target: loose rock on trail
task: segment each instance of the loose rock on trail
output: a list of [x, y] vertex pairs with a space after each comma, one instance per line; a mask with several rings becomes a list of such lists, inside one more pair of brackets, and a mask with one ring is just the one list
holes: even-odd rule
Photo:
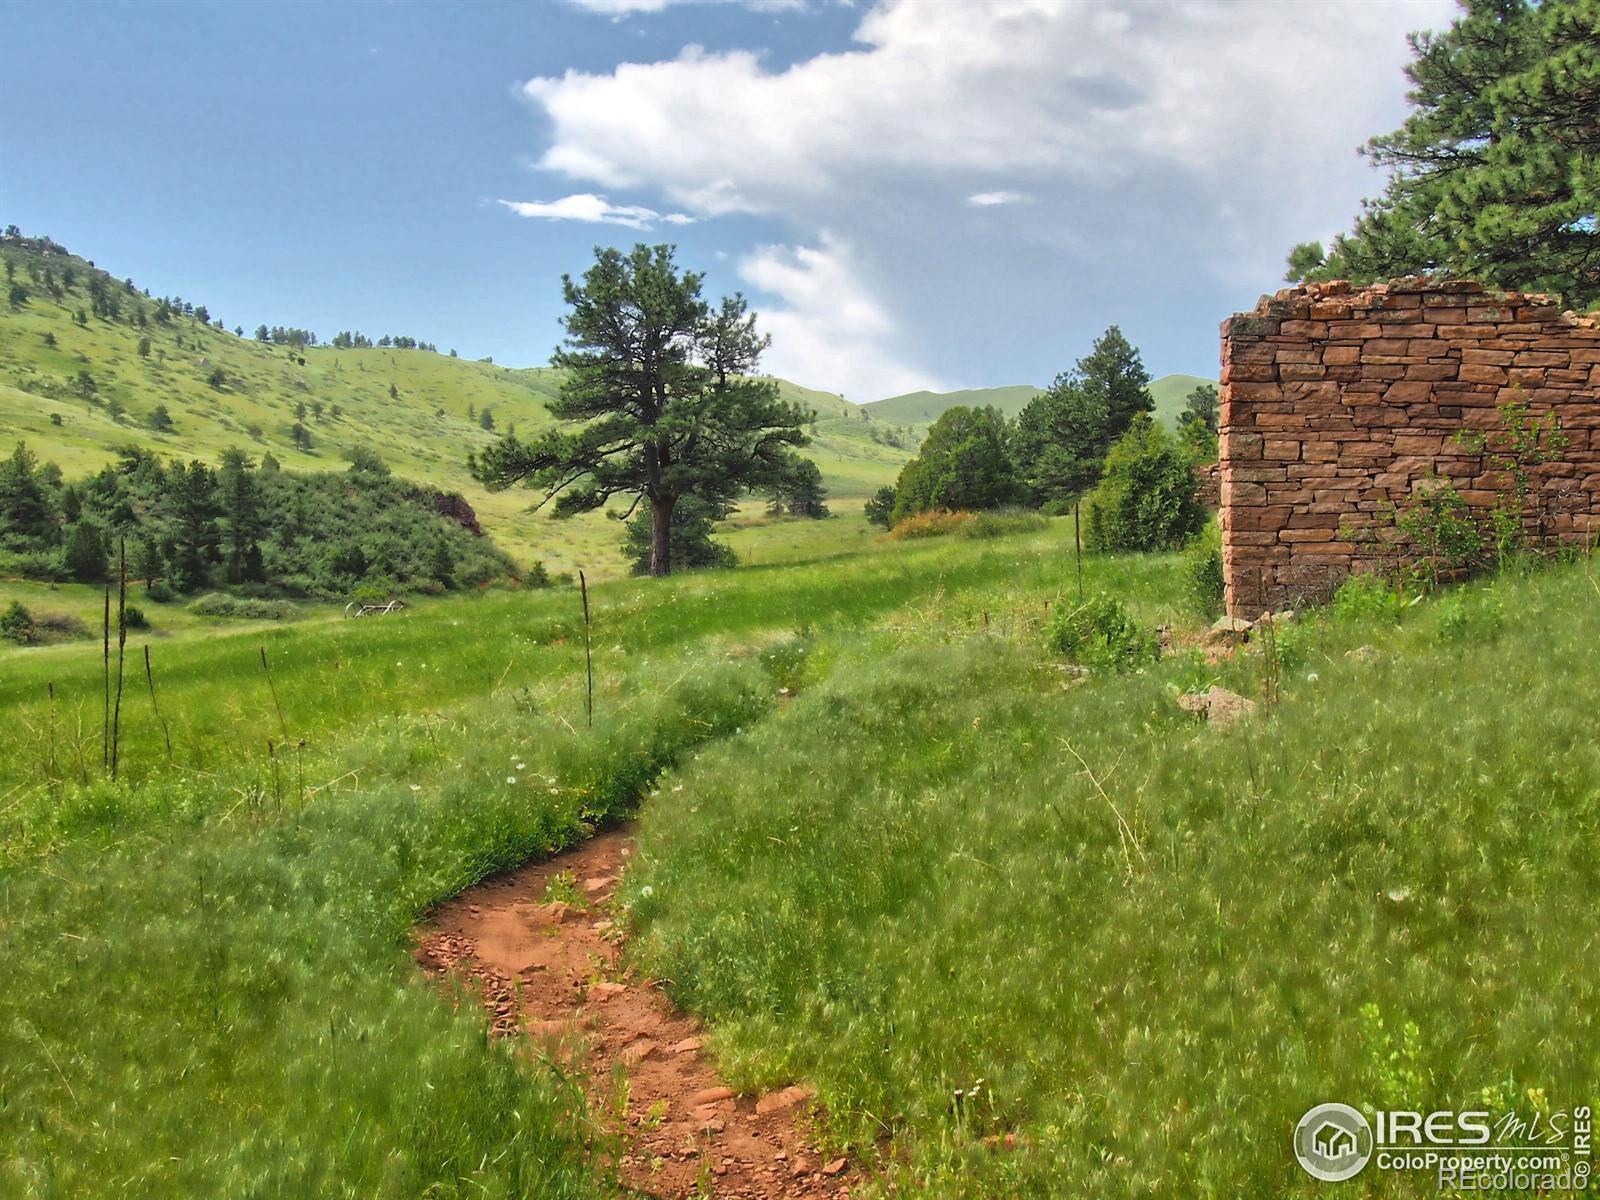
[[585, 1074], [592, 1111], [623, 1139], [617, 1170], [625, 1185], [654, 1197], [849, 1197], [849, 1161], [819, 1154], [808, 1135], [810, 1088], [798, 1083], [758, 1097], [736, 1095], [701, 1052], [701, 1026], [677, 1009], [655, 981], [640, 978], [622, 966], [619, 939], [606, 907], [632, 850], [631, 833], [617, 830], [602, 833], [569, 852], [482, 883], [441, 906], [419, 932], [417, 959], [429, 973], [465, 976], [482, 996], [496, 1035], [527, 1037], [531, 1050]]

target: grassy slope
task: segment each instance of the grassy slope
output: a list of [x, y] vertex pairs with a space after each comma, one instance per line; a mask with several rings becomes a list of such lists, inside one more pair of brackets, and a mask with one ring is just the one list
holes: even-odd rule
[[[1557, 1110], [1586, 1102], [1600, 1084], [1592, 939], [1569, 926], [1600, 884], [1589, 835], [1600, 812], [1600, 751], [1594, 737], [1600, 674], [1600, 600], [1579, 571], [1564, 571], [1413, 609], [1402, 625], [1318, 619], [1284, 637], [1285, 699], [1267, 716], [1222, 733], [1179, 713], [1169, 689], [1213, 678], [1259, 698], [1264, 664], [1258, 652], [1212, 669], [1192, 659], [1071, 689], [1028, 642], [965, 633], [933, 648], [912, 640], [840, 662], [788, 715], [678, 771], [647, 813], [637, 868], [626, 881], [648, 962], [716, 1031], [714, 1049], [745, 1085], [815, 1080], [841, 1146], [901, 1135], [905, 1156], [890, 1175], [904, 1195], [1324, 1195], [1288, 1154], [1291, 1127], [1306, 1107], [1330, 1099], [1386, 1108], [1530, 1107], [1525, 1088], [1542, 1088]], [[1364, 1195], [1420, 1195], [1422, 1178], [1367, 1172]], [[947, 623], [959, 592], [923, 611], [928, 627]], [[983, 1139], [1016, 1133], [1018, 1150], [996, 1154]], [[1346, 656], [1363, 642], [1380, 648], [1376, 664]]]
[[937, 393], [920, 391], [871, 402], [862, 407], [876, 419], [898, 424], [915, 425], [930, 424], [947, 409], [960, 405], [973, 407], [994, 406], [1007, 416], [1015, 416], [1041, 389], [1028, 384]]
[[1179, 415], [1184, 411], [1187, 397], [1194, 388], [1203, 384], [1216, 384], [1216, 380], [1181, 373], [1162, 377], [1152, 382], [1149, 388], [1156, 403], [1154, 413], [1157, 418], [1166, 422], [1170, 428], [1176, 428]]
[[[870, 403], [861, 407], [876, 419], [902, 425], [925, 427], [950, 407], [961, 405], [976, 406], [993, 405], [1009, 416], [1015, 416], [1040, 389], [1027, 384], [1017, 386], [966, 390], [947, 393], [915, 392]], [[1192, 375], [1173, 374], [1151, 381], [1150, 390], [1156, 402], [1155, 415], [1175, 428], [1178, 414], [1182, 412], [1187, 395], [1195, 386], [1216, 381]]]
[[[469, 414], [491, 409], [501, 430], [513, 423], [525, 433], [550, 423], [545, 405], [559, 387], [558, 373], [546, 368], [513, 369], [414, 350], [309, 348], [302, 353], [242, 339], [181, 317], [165, 328], [152, 322], [147, 330], [93, 318], [80, 328], [70, 314], [89, 305], [82, 282], [58, 304], [39, 288], [21, 311], [0, 308], [0, 427], [73, 476], [100, 467], [124, 444], [137, 444], [168, 455], [213, 460], [226, 445], [239, 445], [258, 455], [269, 451], [292, 469], [340, 469], [342, 449], [362, 444], [378, 449], [399, 475], [466, 494], [488, 532], [522, 561], [541, 558], [554, 570], [584, 566], [597, 575], [613, 574], [619, 567], [616, 526], [599, 514], [561, 522], [526, 512], [532, 496], [521, 490], [491, 495], [474, 483], [466, 472], [466, 455], [491, 439]], [[873, 443], [844, 400], [779, 380], [784, 396], [810, 404], [822, 416], [811, 453], [823, 470], [825, 483], [841, 504], [859, 500], [895, 477], [909, 453]], [[316, 444], [309, 453], [295, 449], [288, 436], [298, 403], [324, 405], [323, 419], [305, 418]], [[94, 375], [102, 402], [119, 401], [127, 411], [120, 421], [74, 394], [70, 385], [81, 369]], [[145, 423], [155, 405], [165, 404], [176, 426], [170, 434], [156, 434]], [[141, 360], [135, 350], [142, 332], [153, 342], [150, 357]], [[218, 366], [229, 381], [220, 392], [206, 382]], [[12, 248], [4, 253], [23, 265], [28, 257]], [[56, 348], [44, 344], [45, 333], [54, 334]], [[58, 273], [64, 260], [50, 256]]]

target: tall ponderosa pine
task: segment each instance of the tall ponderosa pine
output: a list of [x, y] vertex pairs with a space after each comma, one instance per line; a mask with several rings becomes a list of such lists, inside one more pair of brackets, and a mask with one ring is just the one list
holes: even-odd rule
[[221, 531], [230, 583], [259, 582], [263, 573], [259, 542], [266, 532], [257, 482], [253, 473], [253, 463], [246, 453], [234, 446], [223, 451], [217, 478], [217, 489], [221, 521]]
[[1290, 278], [1352, 278], [1359, 282], [1427, 271], [1467, 275], [1508, 287], [1557, 292], [1582, 309], [1600, 300], [1600, 0], [1466, 0], [1464, 13], [1446, 31], [1413, 36], [1414, 61], [1407, 68], [1413, 112], [1398, 131], [1371, 140], [1362, 152], [1392, 173], [1383, 196], [1366, 204], [1351, 233], [1338, 237], [1325, 258], [1315, 242], [1297, 246], [1290, 256]]
[[1089, 354], [1079, 359], [1072, 370], [1059, 375], [1049, 389], [1029, 402], [1018, 418], [1012, 444], [1023, 479], [1042, 502], [1062, 504], [1095, 484], [1110, 446], [1130, 428], [1137, 416], [1154, 410], [1154, 400], [1149, 390], [1150, 377], [1139, 352], [1115, 324], [1094, 342]]
[[204, 584], [220, 538], [217, 526], [216, 481], [213, 471], [200, 461], [192, 461], [187, 468], [175, 465], [168, 474], [168, 492], [163, 496], [171, 539], [169, 556], [174, 584], [179, 590], [190, 591]]
[[59, 529], [53, 518], [49, 496], [36, 458], [24, 443], [18, 442], [11, 456], [0, 465], [0, 546], [16, 550], [30, 550], [54, 545], [59, 537]]
[[632, 497], [628, 515], [644, 503], [651, 515], [651, 574], [664, 575], [672, 569], [671, 532], [674, 508], [682, 497], [697, 496], [714, 509], [744, 490], [769, 486], [789, 470], [794, 447], [805, 443], [806, 410], [780, 400], [775, 383], [751, 378], [767, 345], [742, 297], [726, 298], [715, 312], [701, 297], [702, 275], [676, 269], [672, 247], [637, 245], [630, 254], [602, 249], [580, 283], [563, 276], [566, 340], [551, 362], [567, 373], [559, 397], [549, 405], [553, 415], [578, 427], [553, 430], [526, 444], [509, 432], [469, 462], [475, 477], [493, 490], [520, 483], [543, 489], [559, 517], [600, 508], [614, 497]]

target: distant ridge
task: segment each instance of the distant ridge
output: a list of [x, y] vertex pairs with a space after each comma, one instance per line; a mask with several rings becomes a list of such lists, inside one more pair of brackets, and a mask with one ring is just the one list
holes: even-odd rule
[[959, 405], [972, 407], [993, 406], [1009, 416], [1014, 416], [1043, 389], [1025, 384], [999, 387], [960, 390], [944, 393], [917, 391], [872, 402], [861, 406], [873, 419], [900, 424], [925, 424], [933, 422], [946, 410]]
[[[913, 426], [930, 424], [945, 411], [954, 406], [994, 406], [1009, 417], [1018, 414], [1034, 396], [1044, 390], [1029, 384], [998, 387], [960, 390], [944, 393], [918, 391], [888, 398], [863, 405], [861, 410], [875, 420]], [[1156, 402], [1155, 415], [1170, 427], [1175, 427], [1178, 416], [1184, 409], [1187, 396], [1194, 388], [1203, 384], [1215, 384], [1215, 380], [1187, 374], [1171, 374], [1152, 381], [1150, 390]]]

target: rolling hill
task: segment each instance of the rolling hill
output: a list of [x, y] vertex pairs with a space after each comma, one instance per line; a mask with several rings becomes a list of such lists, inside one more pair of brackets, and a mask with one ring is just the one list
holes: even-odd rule
[[[1015, 417], [1041, 389], [1028, 384], [1002, 387], [958, 390], [946, 393], [919, 391], [872, 402], [861, 406], [861, 410], [876, 420], [909, 427], [919, 439], [924, 429], [946, 410], [957, 405], [997, 407], [1005, 415]], [[1171, 374], [1152, 381], [1149, 389], [1156, 402], [1155, 415], [1170, 427], [1175, 427], [1178, 415], [1183, 411], [1187, 395], [1196, 386], [1217, 381], [1193, 375]]]
[[1184, 374], [1171, 374], [1152, 381], [1149, 389], [1156, 403], [1155, 415], [1171, 428], [1176, 427], [1179, 414], [1184, 411], [1189, 393], [1196, 387], [1207, 384], [1216, 385], [1217, 380]]
[[[584, 567], [603, 576], [619, 570], [618, 528], [601, 513], [561, 521], [527, 511], [535, 495], [521, 490], [490, 494], [469, 477], [465, 459], [495, 436], [481, 425], [488, 411], [496, 429], [534, 430], [551, 422], [546, 404], [559, 392], [560, 373], [548, 368], [512, 368], [419, 349], [294, 347], [237, 335], [179, 311], [158, 320], [158, 301], [42, 239], [3, 238], [0, 253], [25, 296], [0, 308], [0, 424], [8, 443], [23, 439], [42, 460], [57, 463], [70, 478], [98, 469], [129, 444], [181, 459], [215, 461], [223, 449], [235, 444], [258, 458], [269, 452], [289, 469], [341, 470], [345, 451], [358, 445], [377, 449], [398, 475], [464, 494], [478, 512], [485, 530], [522, 562], [541, 558], [552, 571]], [[820, 466], [832, 500], [845, 505], [892, 481], [911, 449], [886, 442], [843, 398], [779, 380], [780, 393], [817, 411], [813, 443], [806, 451]]]
[[929, 425], [945, 411], [958, 405], [971, 407], [994, 406], [1007, 416], [1015, 416], [1035, 396], [1043, 390], [1030, 384], [961, 390], [944, 393], [918, 391], [871, 402], [861, 407], [875, 419], [903, 425]]

